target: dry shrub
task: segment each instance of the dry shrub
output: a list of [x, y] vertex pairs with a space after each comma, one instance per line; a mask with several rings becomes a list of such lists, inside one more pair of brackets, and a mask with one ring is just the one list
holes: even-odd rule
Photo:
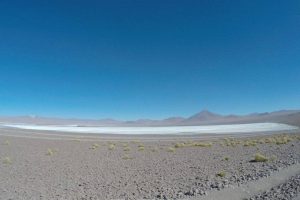
[[223, 171], [222, 171], [218, 173], [215, 175], [222, 178], [226, 176], [226, 173]]
[[166, 150], [169, 152], [174, 153], [175, 152], [175, 148], [171, 147], [170, 147]]
[[11, 158], [9, 156], [5, 156], [7, 157], [4, 157], [3, 162], [5, 164], [12, 164]]
[[268, 158], [263, 155], [259, 153], [256, 153], [254, 156], [254, 161], [257, 162], [264, 162], [268, 161]]

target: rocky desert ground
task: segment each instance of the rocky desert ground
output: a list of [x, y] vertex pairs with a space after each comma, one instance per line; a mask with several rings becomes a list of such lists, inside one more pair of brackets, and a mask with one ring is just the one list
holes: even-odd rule
[[243, 199], [296, 199], [300, 192], [299, 170], [300, 152], [300, 136], [298, 132], [255, 135], [248, 134], [247, 136], [230, 135], [213, 137], [207, 136], [170, 136], [166, 137], [154, 136], [141, 137], [135, 136], [129, 137], [105, 137], [89, 135], [61, 134], [43, 131], [23, 131], [15, 129], [0, 129], [0, 138], [0, 199], [154, 199], [209, 199], [216, 192], [222, 192], [229, 188], [238, 188], [244, 185], [275, 176], [277, 172], [293, 167], [295, 172], [290, 176], [285, 177], [285, 181], [279, 184], [268, 183], [269, 187], [268, 191], [253, 191], [249, 193], [245, 192]]

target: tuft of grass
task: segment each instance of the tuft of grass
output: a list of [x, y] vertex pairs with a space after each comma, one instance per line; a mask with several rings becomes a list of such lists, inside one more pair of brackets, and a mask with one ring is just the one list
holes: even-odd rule
[[110, 144], [108, 148], [110, 150], [114, 150], [115, 149], [115, 145], [114, 144]]
[[51, 148], [48, 148], [46, 155], [51, 156], [55, 153], [54, 152]]
[[74, 138], [76, 139], [74, 139], [72, 140], [76, 142], [80, 142], [82, 141], [78, 138]]
[[287, 136], [282, 136], [284, 137], [277, 137], [276, 139], [276, 143], [277, 145], [281, 145], [286, 144], [292, 140]]
[[208, 142], [204, 143], [206, 142], [197, 142], [193, 143], [193, 146], [198, 147], [211, 147], [212, 145], [212, 143]]
[[177, 148], [181, 148], [185, 146], [185, 144], [183, 143], [176, 143], [174, 147]]
[[126, 147], [122, 150], [126, 151], [130, 151], [131, 149], [131, 148], [127, 146], [128, 147]]
[[244, 142], [244, 146], [248, 147], [249, 146], [256, 146], [257, 145], [257, 141], [255, 140], [249, 140], [251, 141], [246, 141]]
[[97, 143], [94, 143], [92, 147], [93, 150], [94, 148], [94, 150], [100, 147], [101, 146]]
[[258, 143], [263, 144], [265, 143], [265, 140], [264, 139], [260, 139], [258, 142]]
[[4, 157], [3, 162], [5, 164], [9, 164], [7, 165], [12, 164], [11, 158], [8, 156], [6, 157]]
[[229, 157], [224, 157], [224, 160], [227, 161], [229, 160]]
[[126, 154], [121, 158], [125, 160], [134, 159], [131, 157], [127, 154]]
[[225, 146], [232, 147], [236, 147], [236, 146], [241, 144], [242, 142], [239, 140], [232, 138], [224, 138], [223, 140], [225, 141], [220, 145], [224, 147]]
[[226, 173], [223, 171], [220, 172], [216, 174], [217, 177], [221, 177], [222, 178], [226, 176]]
[[268, 161], [268, 158], [263, 155], [259, 153], [256, 153], [254, 156], [254, 161], [257, 162], [264, 162]]
[[273, 138], [269, 137], [270, 138], [265, 138], [264, 142], [265, 140], [265, 143], [270, 144], [270, 143], [274, 143], [277, 141]]
[[138, 151], [144, 151], [145, 147], [143, 146], [139, 147], [138, 146]]
[[175, 148], [171, 147], [170, 147], [166, 150], [169, 152], [174, 153], [175, 152]]
[[141, 143], [137, 146], [140, 147], [144, 147], [144, 144], [141, 144]]
[[4, 144], [6, 145], [10, 145], [10, 141], [8, 140], [6, 140]]

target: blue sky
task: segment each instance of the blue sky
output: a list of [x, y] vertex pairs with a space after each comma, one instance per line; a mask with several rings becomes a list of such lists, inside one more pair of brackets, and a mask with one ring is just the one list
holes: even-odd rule
[[256, 0], [248, 1], [233, 0], [227, 1], [222, 0], [180, 1], [173, 0], [133, 1], [66, 1], [7, 1], [0, 1], [0, 115], [23, 115], [32, 114], [46, 116], [92, 118], [104, 118], [109, 117], [121, 119], [152, 118], [162, 118], [175, 115], [188, 116], [203, 109], [207, 109], [224, 114], [233, 113], [242, 114], [252, 112], [261, 112], [282, 109], [300, 109], [300, 4], [299, 0], [283, 1]]

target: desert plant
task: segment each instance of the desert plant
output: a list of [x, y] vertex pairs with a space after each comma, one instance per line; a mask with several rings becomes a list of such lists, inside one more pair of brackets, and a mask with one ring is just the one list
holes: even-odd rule
[[48, 148], [46, 155], [51, 156], [55, 153], [54, 152], [52, 149]]
[[175, 152], [175, 148], [171, 147], [170, 147], [166, 150], [169, 152], [175, 153], [173, 152]]
[[145, 147], [144, 149], [144, 146], [140, 146], [142, 147], [138, 147], [138, 151], [144, 151]]
[[263, 144], [265, 143], [265, 140], [264, 139], [260, 139], [259, 141], [258, 139], [258, 143]]
[[271, 143], [275, 143], [276, 142], [274, 138], [266, 138], [265, 137], [264, 142], [268, 144]]
[[198, 147], [211, 147], [212, 145], [212, 143], [206, 142], [207, 143], [203, 142], [197, 142], [199, 143], [195, 142], [197, 143], [193, 143], [193, 146]]
[[185, 146], [185, 144], [183, 143], [176, 143], [174, 147], [176, 148], [180, 148]]
[[144, 144], [141, 144], [141, 143], [137, 146], [140, 147], [144, 147]]
[[257, 144], [255, 140], [251, 140], [253, 141], [246, 141], [244, 142], [244, 146], [248, 147], [249, 146], [256, 146], [256, 144]]
[[224, 160], [227, 161], [229, 160], [229, 157], [224, 157]]
[[100, 147], [100, 145], [96, 143], [95, 142], [92, 146], [92, 150], [93, 148], [94, 150]]
[[193, 146], [194, 142], [191, 140], [187, 140], [189, 141], [183, 142], [183, 143], [185, 147], [189, 147]]
[[254, 156], [254, 161], [257, 162], [264, 162], [268, 161], [268, 158], [263, 155], [259, 153], [256, 153]]
[[12, 164], [11, 158], [8, 156], [6, 157], [4, 157], [3, 162], [5, 164]]
[[222, 171], [218, 173], [215, 175], [222, 178], [226, 176], [226, 173], [223, 171]]
[[114, 150], [115, 149], [115, 145], [114, 144], [110, 144], [108, 148], [110, 150]]
[[6, 145], [10, 145], [10, 141], [8, 140], [6, 140], [4, 144]]
[[127, 146], [128, 147], [126, 147], [122, 150], [126, 151], [130, 151], [131, 149], [131, 148]]
[[126, 154], [121, 158], [125, 160], [134, 159], [131, 157], [127, 154]]

